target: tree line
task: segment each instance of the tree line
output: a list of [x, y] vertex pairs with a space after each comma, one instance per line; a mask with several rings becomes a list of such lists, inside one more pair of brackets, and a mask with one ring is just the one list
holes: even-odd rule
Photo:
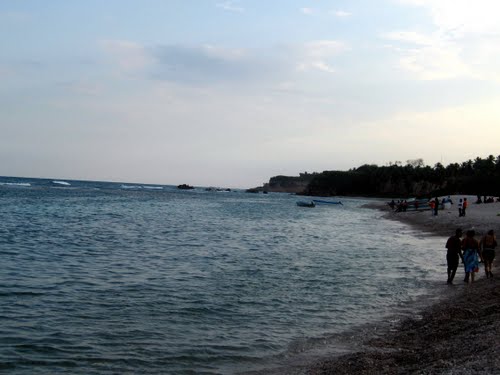
[[438, 163], [432, 167], [424, 165], [422, 159], [408, 160], [405, 165], [399, 162], [391, 163], [386, 166], [379, 166], [369, 163], [347, 171], [326, 171], [314, 174], [312, 178], [304, 192], [305, 195], [328, 196], [340, 195], [349, 196], [384, 196], [413, 197], [429, 197], [437, 195], [465, 194], [487, 196], [500, 196], [500, 156], [491, 155], [486, 158], [477, 158], [460, 163], [452, 163], [446, 166]]

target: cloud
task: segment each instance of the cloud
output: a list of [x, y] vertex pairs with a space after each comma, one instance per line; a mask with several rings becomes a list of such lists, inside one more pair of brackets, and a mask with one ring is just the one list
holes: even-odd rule
[[129, 41], [121, 41], [107, 40], [100, 43], [105, 52], [109, 55], [109, 60], [115, 64], [121, 74], [141, 74], [147, 79], [160, 80], [188, 84], [188, 85], [213, 83], [228, 84], [236, 83], [252, 85], [264, 83], [275, 86], [282, 82], [293, 80], [297, 71], [304, 73], [314, 71], [332, 73], [336, 70], [332, 66], [333, 59], [347, 48], [342, 42], [333, 40], [324, 40], [314, 41], [300, 45], [280, 46], [264, 49], [231, 48], [208, 44], [202, 45], [169, 45], [145, 46]]
[[330, 12], [337, 17], [341, 18], [345, 18], [351, 16], [352, 14], [352, 13], [345, 11], [341, 10], [338, 10]]
[[247, 81], [272, 74], [280, 74], [275, 67], [280, 64], [272, 58], [262, 59], [249, 51], [241, 49], [224, 48], [210, 45], [192, 46], [169, 45], [152, 47], [151, 52], [156, 62], [155, 73], [155, 78], [191, 83]]
[[464, 78], [469, 78], [500, 81], [500, 26], [496, 16], [500, 10], [500, 3], [495, 0], [480, 0], [472, 2], [467, 0], [398, 0], [397, 2], [406, 6], [420, 7], [429, 15], [433, 26], [430, 31], [399, 30], [383, 33], [380, 37], [399, 43], [394, 49], [400, 56], [400, 66], [404, 69], [415, 74], [416, 79], [433, 80]]
[[220, 8], [226, 11], [235, 12], [240, 12], [238, 13], [244, 12], [245, 9], [243, 7], [236, 5], [239, 3], [236, 1], [224, 1], [226, 2], [218, 3], [217, 2], [216, 7]]
[[391, 32], [383, 33], [381, 36], [386, 39], [390, 40], [417, 44], [418, 45], [425, 45], [430, 46], [435, 43], [435, 39], [427, 35], [418, 32], [412, 31], [395, 31]]
[[499, 35], [500, 27], [497, 16], [500, 11], [500, 3], [496, 0], [478, 0], [474, 1], [466, 0], [399, 0], [398, 3], [424, 8], [431, 16], [433, 22], [439, 29], [445, 30], [456, 35], [468, 33], [495, 34]]
[[306, 15], [311, 15], [315, 12], [314, 11], [312, 8], [304, 7], [300, 9], [301, 13], [305, 14]]
[[335, 70], [331, 65], [329, 61], [347, 49], [346, 45], [340, 41], [332, 40], [318, 40], [320, 41], [315, 41], [305, 44], [303, 48], [303, 59], [298, 65], [298, 71], [308, 71], [315, 70], [333, 74]]
[[153, 60], [146, 48], [138, 43], [122, 40], [104, 40], [99, 43], [104, 50], [120, 68], [123, 72], [141, 71], [152, 64]]
[[308, 55], [312, 57], [321, 58], [326, 58], [338, 55], [340, 53], [346, 50], [346, 45], [342, 42], [335, 40], [320, 40], [314, 41], [305, 44], [305, 48]]

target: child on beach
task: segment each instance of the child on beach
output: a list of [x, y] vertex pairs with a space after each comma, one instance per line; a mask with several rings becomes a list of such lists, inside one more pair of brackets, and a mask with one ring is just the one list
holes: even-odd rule
[[450, 237], [447, 241], [445, 247], [448, 248], [446, 257], [447, 261], [447, 269], [448, 277], [447, 284], [452, 284], [459, 262], [459, 258], [463, 261], [463, 257], [461, 249], [461, 245], [462, 229], [456, 229], [455, 235]]
[[493, 230], [489, 230], [487, 234], [481, 239], [480, 244], [481, 251], [484, 262], [485, 271], [487, 279], [494, 276], [491, 271], [492, 263], [495, 257], [495, 250], [497, 243], [495, 235]]

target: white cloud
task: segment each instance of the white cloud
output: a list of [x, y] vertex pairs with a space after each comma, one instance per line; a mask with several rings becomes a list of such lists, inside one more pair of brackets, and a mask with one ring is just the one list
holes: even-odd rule
[[304, 7], [300, 9], [301, 12], [306, 15], [312, 15], [314, 12], [315, 11], [311, 8]]
[[447, 31], [456, 35], [462, 35], [468, 33], [495, 34], [499, 34], [500, 30], [500, 25], [498, 22], [498, 15], [500, 11], [500, 3], [496, 0], [478, 0], [474, 1], [466, 0], [403, 0], [402, 3], [410, 4], [415, 6], [424, 7], [430, 14], [434, 23], [439, 29]]
[[435, 39], [427, 35], [418, 32], [412, 31], [395, 31], [391, 32], [383, 33], [381, 36], [389, 40], [398, 41], [430, 46], [435, 43]]
[[338, 10], [330, 12], [337, 17], [343, 18], [348, 17], [352, 15], [352, 13], [345, 11], [341, 10]]
[[319, 40], [317, 41], [313, 41], [306, 44], [305, 47], [307, 55], [316, 58], [327, 58], [338, 55], [340, 53], [346, 50], [346, 45], [342, 42], [335, 40]]
[[302, 54], [303, 56], [301, 60], [297, 65], [297, 69], [300, 71], [315, 71], [313, 70], [329, 73], [334, 73], [335, 69], [331, 65], [329, 61], [336, 56], [347, 49], [344, 43], [334, 40], [320, 40], [307, 43], [304, 46]]
[[500, 11], [500, 2], [493, 0], [479, 0], [474, 2], [467, 0], [397, 0], [400, 4], [420, 7], [429, 13], [434, 28], [427, 32], [408, 30], [394, 31], [382, 34], [383, 38], [402, 43], [402, 46], [397, 46], [396, 51], [401, 54], [400, 61], [401, 67], [415, 74], [418, 79], [430, 79], [434, 80], [460, 78], [469, 78], [500, 81], [500, 25], [497, 19], [497, 15]]
[[227, 11], [234, 12], [240, 12], [238, 13], [244, 12], [245, 9], [243, 7], [236, 5], [239, 3], [236, 1], [224, 1], [226, 2], [218, 3], [217, 2], [216, 7], [220, 8]]

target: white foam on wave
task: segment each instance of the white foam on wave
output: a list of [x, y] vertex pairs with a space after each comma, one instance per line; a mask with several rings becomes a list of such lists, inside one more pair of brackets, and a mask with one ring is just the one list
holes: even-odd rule
[[122, 189], [142, 189], [142, 186], [138, 185], [123, 185], [122, 183], [121, 188]]
[[145, 189], [154, 190], [161, 190], [164, 188], [160, 186], [141, 186]]
[[57, 180], [52, 181], [53, 184], [56, 184], [66, 186], [71, 186], [71, 184], [65, 181]]
[[31, 187], [31, 184], [29, 183], [18, 183], [4, 182], [0, 182], [0, 185], [9, 186], [18, 186], [27, 187]]

